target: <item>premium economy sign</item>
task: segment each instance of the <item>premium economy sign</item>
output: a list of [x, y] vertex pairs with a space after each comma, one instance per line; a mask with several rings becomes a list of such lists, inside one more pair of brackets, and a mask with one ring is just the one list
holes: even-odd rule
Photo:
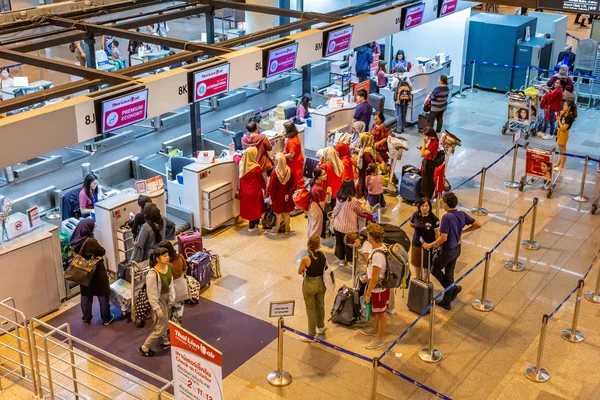
[[414, 6], [406, 8], [406, 15], [404, 19], [402, 29], [405, 30], [413, 28], [422, 24], [425, 5], [423, 4], [419, 4]]
[[269, 51], [268, 56], [267, 69], [266, 76], [267, 78], [286, 71], [290, 70], [294, 68], [299, 44], [295, 43], [290, 45], [280, 48]]
[[438, 16], [441, 17], [454, 13], [456, 11], [458, 0], [441, 0], [439, 5], [438, 12]]
[[217, 67], [197, 72], [194, 73], [194, 103], [219, 94], [225, 93], [229, 90], [230, 64], [226, 64]]
[[101, 109], [102, 121], [101, 119], [102, 133], [109, 132], [142, 121], [146, 120], [148, 101], [148, 89], [139, 91], [108, 100], [102, 102]]
[[353, 26], [349, 26], [342, 29], [332, 31], [328, 33], [326, 46], [325, 51], [325, 58], [341, 52], [348, 50], [350, 47], [352, 36]]
[[177, 324], [169, 322], [174, 393], [175, 399], [180, 400], [223, 400], [222, 372], [222, 354], [214, 348]]

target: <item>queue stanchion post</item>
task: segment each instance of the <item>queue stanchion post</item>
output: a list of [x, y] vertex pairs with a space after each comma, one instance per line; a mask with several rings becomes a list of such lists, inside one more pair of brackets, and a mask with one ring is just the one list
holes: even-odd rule
[[584, 195], [585, 183], [587, 173], [587, 169], [589, 161], [590, 156], [586, 156], [584, 162], [583, 172], [580, 185], [580, 191], [578, 195], [572, 197], [573, 200], [577, 202], [589, 202], [589, 198]]
[[[454, 96], [455, 98], [460, 99], [465, 99], [467, 95], [463, 94], [463, 85], [462, 78], [459, 87], [459, 93]], [[461, 76], [464, 80], [464, 77], [466, 73], [466, 65], [465, 63], [462, 67], [462, 72]]]
[[518, 152], [519, 144], [515, 143], [513, 156], [513, 160], [510, 180], [504, 182], [504, 186], [508, 188], [518, 188], [520, 183], [515, 181], [516, 167], [518, 156]]
[[541, 363], [544, 347], [546, 336], [548, 320], [550, 318], [545, 313], [542, 319], [542, 324], [537, 354], [536, 365], [526, 368], [525, 373], [526, 377], [532, 381], [540, 383], [548, 381], [550, 378], [549, 372], [545, 369], [541, 367]]
[[471, 209], [471, 213], [478, 216], [484, 216], [488, 214], [488, 211], [484, 208], [483, 207], [483, 199], [485, 187], [485, 181], [486, 173], [487, 169], [484, 167], [481, 172], [481, 178], [480, 183], [478, 203], [478, 207], [473, 208]]
[[577, 330], [578, 320], [580, 311], [581, 301], [583, 296], [584, 280], [578, 280], [578, 288], [575, 303], [572, 325], [570, 329], [566, 329], [562, 331], [561, 335], [563, 339], [572, 343], [579, 343], [584, 341], [585, 337], [582, 332]]
[[439, 363], [442, 359], [442, 354], [440, 350], [434, 348], [434, 340], [435, 318], [435, 309], [436, 305], [435, 298], [432, 292], [431, 296], [430, 317], [430, 329], [429, 334], [428, 347], [423, 348], [419, 350], [419, 356], [422, 361], [429, 363]]
[[471, 93], [477, 93], [478, 91], [475, 87], [475, 69], [477, 64], [476, 60], [473, 60], [472, 62], [471, 81], [471, 86], [470, 88], [466, 90], [466, 92]]
[[529, 239], [521, 242], [522, 248], [528, 250], [539, 250], [541, 246], [539, 243], [534, 240], [536, 221], [537, 215], [538, 199], [537, 197], [533, 199], [532, 222], [531, 221], [530, 235]]
[[284, 324], [284, 318], [280, 317], [278, 321], [278, 339], [277, 362], [277, 370], [270, 373], [267, 378], [269, 383], [273, 386], [280, 387], [284, 387], [289, 385], [292, 381], [292, 375], [288, 372], [283, 370], [283, 346]]
[[[600, 304], [600, 267], [598, 273], [598, 274], [594, 291], [589, 291], [585, 293], [585, 298], [589, 301], [593, 303]], [[600, 266], [600, 262], [599, 261], [598, 266]]]
[[372, 372], [371, 393], [371, 398], [372, 400], [376, 400], [377, 396], [377, 383], [378, 375], [379, 359], [378, 357], [374, 357], [372, 363]]
[[487, 300], [487, 290], [489, 271], [489, 267], [491, 259], [491, 253], [486, 251], [486, 256], [484, 268], [484, 274], [482, 288], [481, 298], [474, 300], [472, 304], [473, 308], [479, 311], [484, 312], [488, 312], [493, 311], [494, 305], [491, 301]]
[[438, 193], [437, 197], [436, 206], [436, 215], [438, 218], [439, 220], [441, 217], [440, 215], [441, 211], [441, 200], [442, 202], [441, 194]]
[[357, 283], [356, 280], [356, 269], [357, 265], [358, 253], [357, 247], [353, 245], [352, 249], [353, 251], [352, 271], [352, 283], [353, 287], [356, 287]]
[[519, 272], [524, 271], [525, 267], [523, 263], [519, 261], [519, 254], [521, 243], [522, 234], [524, 217], [522, 215], [519, 219], [519, 225], [516, 244], [516, 247], [513, 260], [507, 261], [505, 264], [505, 268], [511, 271], [515, 272]]

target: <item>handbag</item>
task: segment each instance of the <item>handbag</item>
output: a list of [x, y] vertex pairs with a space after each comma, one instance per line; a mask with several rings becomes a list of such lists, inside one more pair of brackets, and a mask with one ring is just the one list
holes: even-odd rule
[[274, 212], [273, 211], [273, 206], [269, 205], [262, 219], [261, 223], [263, 228], [266, 229], [271, 229], [275, 224], [276, 220], [276, 216]]
[[335, 278], [333, 270], [329, 269], [328, 265], [325, 265], [325, 268], [323, 274], [323, 280], [327, 291], [332, 294], [335, 294]]
[[175, 291], [175, 303], [180, 303], [190, 299], [190, 293], [187, 281], [184, 275], [172, 281]]
[[82, 253], [86, 243], [89, 238], [86, 238], [78, 253], [74, 253], [73, 257], [64, 274], [65, 279], [73, 282], [82, 286], [88, 286], [96, 269], [98, 263], [103, 257], [95, 257], [88, 260], [83, 257]]

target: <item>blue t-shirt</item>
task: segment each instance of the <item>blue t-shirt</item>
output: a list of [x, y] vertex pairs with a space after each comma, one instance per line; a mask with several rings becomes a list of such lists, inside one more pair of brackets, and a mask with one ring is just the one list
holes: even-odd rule
[[455, 248], [460, 244], [462, 231], [466, 225], [472, 225], [475, 221], [475, 219], [461, 211], [455, 209], [450, 211], [442, 217], [440, 229], [440, 234], [447, 234], [447, 240], [443, 243], [442, 248], [449, 250]]
[[410, 223], [414, 225], [414, 231], [412, 243], [413, 247], [422, 247], [421, 238], [423, 239], [425, 243], [430, 243], [435, 241], [435, 229], [439, 228], [440, 224], [439, 220], [436, 215], [431, 212], [425, 217], [421, 216], [418, 212], [415, 212], [410, 219]]
[[368, 131], [370, 123], [371, 117], [371, 112], [372, 108], [368, 101], [364, 101], [357, 105], [353, 118], [357, 120], [357, 121], [361, 121], [365, 123], [365, 130]]

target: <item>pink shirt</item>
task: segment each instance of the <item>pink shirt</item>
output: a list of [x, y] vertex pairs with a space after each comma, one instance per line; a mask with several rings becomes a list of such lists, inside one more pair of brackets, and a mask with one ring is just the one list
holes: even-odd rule
[[379, 70], [377, 73], [377, 83], [378, 87], [384, 87], [387, 85], [387, 81], [385, 72], [382, 71], [384, 70]]
[[368, 175], [366, 178], [366, 184], [368, 192], [368, 194], [373, 195], [378, 195], [383, 193], [383, 176], [379, 175]]
[[93, 209], [93, 203], [91, 198], [89, 198], [85, 191], [85, 187], [84, 189], [83, 187], [79, 193], [79, 198], [80, 208], [89, 209]]
[[296, 118], [306, 118], [306, 110], [302, 104], [300, 104], [297, 108], [296, 114]]

